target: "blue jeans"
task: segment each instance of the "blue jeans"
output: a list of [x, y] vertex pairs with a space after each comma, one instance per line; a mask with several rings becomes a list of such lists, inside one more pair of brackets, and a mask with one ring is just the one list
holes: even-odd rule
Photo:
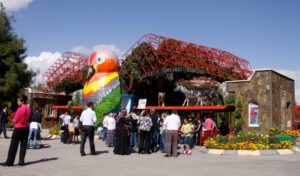
[[[33, 134], [33, 139], [32, 137], [33, 141], [32, 148], [35, 149], [37, 148], [37, 137], [39, 130], [37, 129], [30, 129], [28, 139], [28, 145], [31, 145], [30, 144], [30, 140]], [[31, 146], [29, 146], [27, 146], [29, 147]]]
[[191, 135], [189, 136], [185, 136], [183, 140], [184, 140], [183, 144], [188, 145], [189, 145], [190, 149], [191, 148], [193, 147], [192, 142], [192, 140], [193, 136]]
[[163, 131], [161, 135], [160, 133], [160, 144], [159, 147], [160, 145], [160, 150], [163, 152], [165, 152], [166, 146], [166, 133], [164, 130], [164, 133]]
[[157, 132], [152, 132], [151, 135], [151, 150], [152, 152], [156, 152], [157, 150], [157, 146], [159, 143], [159, 133]]
[[130, 132], [130, 147], [132, 148], [136, 146], [137, 146], [137, 132]]
[[103, 141], [106, 141], [107, 129], [108, 128], [103, 128]]

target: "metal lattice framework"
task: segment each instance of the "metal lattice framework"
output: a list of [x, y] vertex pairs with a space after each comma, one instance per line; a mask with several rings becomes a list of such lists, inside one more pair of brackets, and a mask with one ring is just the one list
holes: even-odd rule
[[72, 79], [76, 81], [78, 81], [82, 84], [83, 84], [80, 73], [82, 69], [86, 66], [87, 66], [87, 62], [88, 56], [72, 52], [66, 52], [43, 74], [42, 83], [42, 90], [45, 92], [53, 91], [53, 88], [61, 83], [63, 80], [68, 79]]
[[[153, 34], [147, 34], [140, 39], [122, 56], [123, 62], [130, 58], [136, 58], [140, 64], [140, 71], [142, 75], [152, 75], [151, 73], [162, 71], [163, 69], [179, 67], [194, 70], [201, 70], [205, 74], [219, 78], [222, 80], [236, 80], [247, 79], [252, 73], [249, 62], [226, 51], [186, 42]], [[128, 92], [131, 90], [133, 81], [132, 81], [134, 73], [131, 73], [126, 70], [127, 68], [122, 65], [121, 69], [121, 73], [125, 71], [127, 75], [123, 78], [123, 83]]]
[[[147, 34], [138, 40], [121, 58], [123, 59], [120, 71], [123, 80], [122, 83], [126, 92], [130, 91], [133, 85], [133, 74], [122, 64], [131, 56], [137, 58], [136, 62], [139, 62], [139, 70], [143, 76], [140, 79], [147, 76], [151, 76], [151, 73], [159, 72], [169, 68], [185, 68], [191, 70], [200, 71], [204, 74], [210, 75], [221, 79], [222, 80], [230, 80], [247, 79], [252, 73], [249, 62], [226, 51], [186, 42], [153, 34]], [[43, 75], [43, 80], [42, 89], [46, 92], [53, 91], [53, 88], [58, 85], [64, 80], [69, 78], [70, 79], [76, 80], [83, 84], [81, 77], [80, 72], [87, 64], [87, 60], [88, 56], [71, 52], [66, 52], [56, 61], [54, 65], [49, 68]], [[136, 51], [138, 47], [139, 52]]]

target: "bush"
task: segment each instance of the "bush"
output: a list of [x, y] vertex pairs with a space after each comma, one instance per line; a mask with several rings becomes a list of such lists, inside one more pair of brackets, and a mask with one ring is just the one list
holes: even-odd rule
[[60, 125], [55, 125], [55, 126], [49, 129], [49, 134], [54, 135], [60, 135], [61, 127]]
[[213, 138], [210, 138], [204, 141], [204, 146], [208, 148], [215, 149], [236, 150], [259, 150], [278, 149], [289, 149], [291, 148], [293, 144], [289, 139], [293, 139], [290, 135], [285, 138], [281, 138], [283, 137], [279, 135], [277, 136], [271, 136], [264, 134], [256, 134], [252, 132], [248, 132], [247, 134], [240, 133], [236, 135], [234, 134], [230, 134], [226, 136], [221, 136], [219, 135]]

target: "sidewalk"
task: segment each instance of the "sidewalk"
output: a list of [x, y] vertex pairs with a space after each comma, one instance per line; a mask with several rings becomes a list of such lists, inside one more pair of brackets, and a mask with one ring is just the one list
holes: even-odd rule
[[[136, 153], [125, 156], [121, 156], [113, 154], [113, 148], [107, 148], [102, 140], [95, 140], [97, 155], [93, 156], [89, 155], [89, 144], [87, 140], [85, 150], [87, 155], [83, 157], [80, 156], [79, 148], [80, 144], [61, 144], [59, 139], [53, 140], [43, 140], [42, 143], [46, 147], [35, 150], [31, 149], [27, 150], [25, 162], [27, 164], [23, 167], [18, 166], [8, 167], [4, 167], [0, 166], [0, 176], [66, 176], [72, 176], [76, 175], [85, 176], [95, 175], [116, 176], [122, 175], [129, 176], [147, 176], [160, 175], [171, 176], [194, 175], [203, 175], [208, 176], [212, 175], [233, 176], [250, 175], [261, 176], [265, 175], [276, 176], [287, 176], [294, 175], [299, 172], [300, 155], [299, 153], [291, 155], [272, 155], [260, 157], [247, 156], [243, 157], [232, 155], [219, 155], [205, 154], [200, 152], [200, 148], [196, 147], [193, 151], [192, 155], [180, 155], [176, 157], [165, 158], [163, 154], [159, 152], [148, 155], [140, 155]], [[4, 162], [6, 158], [8, 149], [10, 143], [10, 139], [0, 138], [0, 163]], [[18, 153], [15, 162], [15, 165], [18, 161]], [[11, 131], [7, 134], [11, 137]], [[47, 134], [43, 131], [42, 135]]]

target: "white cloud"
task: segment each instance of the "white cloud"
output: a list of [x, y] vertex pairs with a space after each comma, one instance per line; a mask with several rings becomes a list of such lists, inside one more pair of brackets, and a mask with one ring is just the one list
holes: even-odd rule
[[91, 53], [91, 49], [88, 48], [84, 46], [80, 45], [74, 47], [69, 51], [82, 54], [89, 55]]
[[291, 70], [280, 69], [276, 70], [276, 71], [282, 74], [295, 80], [295, 95], [296, 103], [299, 104], [300, 104], [300, 70]]
[[24, 9], [34, 0], [0, 0], [0, 2], [2, 2], [7, 11], [17, 11], [23, 9]]
[[101, 44], [94, 46], [91, 48], [81, 45], [76, 46], [71, 49], [72, 52], [75, 52], [87, 55], [90, 55], [93, 51], [98, 50], [109, 50], [115, 52], [119, 58], [122, 54], [123, 54], [120, 49], [116, 46], [112, 44]]
[[57, 52], [54, 53], [50, 52], [43, 52], [38, 56], [29, 56], [24, 59], [24, 62], [28, 65], [28, 69], [32, 69], [33, 71], [37, 73], [37, 74], [34, 78], [34, 83], [32, 84], [36, 85], [42, 82], [42, 75], [54, 64], [57, 59], [61, 57], [61, 53]]
[[[55, 53], [44, 51], [38, 56], [29, 56], [24, 59], [24, 62], [28, 65], [28, 69], [32, 69], [33, 71], [37, 73], [36, 77], [35, 75], [33, 82], [34, 81], [33, 85], [37, 85], [42, 82], [42, 75], [55, 63], [57, 59], [61, 57], [63, 55], [59, 52], [55, 52]], [[90, 55], [92, 51], [97, 50], [109, 50], [113, 51], [120, 57], [122, 53], [121, 50], [114, 45], [108, 45], [100, 44], [102, 45], [97, 45], [91, 48], [86, 47], [81, 45], [76, 46], [71, 49], [72, 52], [88, 55]]]

